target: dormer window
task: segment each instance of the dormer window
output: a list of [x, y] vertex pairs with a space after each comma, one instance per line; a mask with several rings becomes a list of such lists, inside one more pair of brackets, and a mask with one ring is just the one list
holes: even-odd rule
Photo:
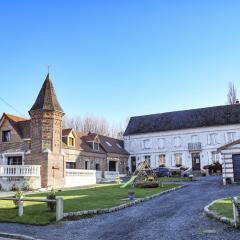
[[11, 131], [9, 130], [7, 131], [3, 131], [2, 134], [2, 141], [5, 142], [10, 142], [11, 140]]
[[98, 151], [99, 151], [99, 143], [95, 142], [89, 142], [90, 145], [93, 150]]
[[68, 146], [70, 146], [74, 147], [75, 145], [75, 139], [72, 137], [68, 137]]

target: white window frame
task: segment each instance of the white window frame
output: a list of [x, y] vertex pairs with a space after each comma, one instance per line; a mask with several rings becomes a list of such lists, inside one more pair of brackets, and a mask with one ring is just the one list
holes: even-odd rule
[[178, 137], [174, 137], [174, 146], [177, 147], [181, 147], [181, 138], [179, 135]]
[[[182, 161], [183, 163], [182, 159], [183, 160], [182, 158], [183, 154], [181, 153], [176, 153], [174, 154], [175, 160], [175, 165], [182, 165]], [[179, 160], [178, 158], [179, 156]]]
[[158, 140], [158, 147], [159, 149], [163, 149], [165, 146], [165, 139], [163, 138], [158, 138], [157, 142]]
[[150, 139], [146, 139], [144, 140], [143, 141], [143, 148], [146, 149], [151, 149], [151, 143]]
[[191, 143], [198, 143], [199, 141], [199, 136], [197, 135], [192, 135], [191, 138]]
[[[159, 165], [162, 166], [160, 165], [165, 165], [166, 167], [166, 154], [163, 153], [159, 155]], [[162, 162], [162, 160], [163, 160], [163, 161]]]
[[227, 132], [226, 135], [227, 141], [225, 142], [229, 143], [234, 142], [236, 138], [236, 132]]

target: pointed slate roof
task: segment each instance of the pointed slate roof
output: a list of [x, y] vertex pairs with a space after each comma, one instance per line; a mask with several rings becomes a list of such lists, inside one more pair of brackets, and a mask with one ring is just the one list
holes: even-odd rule
[[63, 112], [63, 111], [59, 103], [50, 77], [49, 73], [48, 73], [43, 85], [41, 89], [35, 102], [30, 111], [35, 110], [41, 110], [58, 111]]
[[147, 133], [167, 131], [193, 128], [206, 127], [226, 125], [233, 124], [240, 124], [240, 104], [235, 104], [233, 105], [227, 105], [211, 107], [195, 109], [179, 111], [148, 115], [142, 116], [131, 117], [131, 118], [125, 131], [124, 136]]

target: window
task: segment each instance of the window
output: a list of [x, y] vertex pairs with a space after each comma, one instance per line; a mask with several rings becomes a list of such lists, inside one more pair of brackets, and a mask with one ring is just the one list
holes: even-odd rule
[[175, 160], [176, 166], [181, 166], [182, 164], [182, 154], [178, 153], [176, 153], [175, 156]]
[[8, 165], [22, 165], [22, 156], [12, 156], [7, 158], [8, 160]]
[[110, 147], [112, 147], [112, 144], [107, 141], [106, 140], [106, 144]]
[[94, 141], [93, 147], [94, 145], [94, 150], [99, 151], [99, 143], [95, 142]]
[[93, 150], [98, 151], [99, 151], [99, 143], [95, 142], [89, 142], [90, 145]]
[[86, 171], [89, 167], [89, 162], [87, 161], [85, 161], [85, 169]]
[[147, 140], [143, 140], [143, 145], [144, 149], [150, 149], [150, 141], [148, 138]]
[[191, 136], [191, 141], [192, 143], [196, 143], [199, 142], [199, 138], [198, 135], [195, 135]]
[[209, 134], [208, 139], [208, 144], [213, 145], [217, 144], [217, 134], [215, 133], [211, 134]]
[[217, 152], [215, 151], [214, 150], [211, 154], [212, 162], [213, 163], [219, 162], [219, 156]]
[[233, 142], [236, 138], [235, 135], [237, 134], [234, 132], [228, 132], [227, 135], [227, 143]]
[[147, 155], [143, 158], [145, 158], [145, 162], [146, 160], [150, 165], [151, 161], [150, 163], [151, 159], [151, 156], [149, 155]]
[[7, 131], [3, 131], [2, 134], [2, 141], [5, 142], [10, 142], [11, 140], [11, 131], [9, 130]]
[[100, 169], [100, 164], [98, 163], [96, 163], [95, 168], [98, 172]]
[[73, 137], [69, 137], [68, 140], [68, 145], [71, 146], [75, 146], [75, 139]]
[[158, 141], [158, 147], [159, 149], [163, 149], [165, 145], [165, 139], [161, 138], [159, 138]]
[[76, 162], [66, 162], [66, 169], [76, 169]]
[[160, 166], [163, 166], [164, 165], [165, 167], [166, 163], [166, 158], [165, 154], [160, 154], [159, 157]]
[[175, 147], [180, 147], [181, 145], [181, 138], [179, 137], [175, 137], [174, 139], [174, 143]]

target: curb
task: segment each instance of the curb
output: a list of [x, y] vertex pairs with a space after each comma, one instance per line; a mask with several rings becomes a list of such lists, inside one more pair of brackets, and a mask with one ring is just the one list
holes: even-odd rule
[[143, 198], [132, 201], [128, 203], [123, 204], [115, 207], [102, 209], [94, 210], [87, 210], [74, 212], [64, 213], [64, 218], [72, 217], [76, 217], [80, 216], [89, 215], [101, 214], [115, 212], [120, 210], [137, 204], [143, 202], [148, 201], [152, 199], [166, 194], [183, 188], [187, 186], [188, 185], [183, 185], [159, 193]]
[[5, 238], [13, 239], [22, 240], [40, 240], [42, 239], [38, 239], [24, 235], [17, 234], [13, 234], [0, 232], [0, 237]]
[[204, 208], [204, 212], [208, 217], [216, 219], [216, 220], [229, 225], [233, 227], [235, 227], [235, 223], [233, 219], [225, 217], [221, 215], [216, 213], [216, 212], [209, 210], [210, 207], [218, 201], [224, 199], [218, 199], [216, 200], [215, 200], [206, 206]]

